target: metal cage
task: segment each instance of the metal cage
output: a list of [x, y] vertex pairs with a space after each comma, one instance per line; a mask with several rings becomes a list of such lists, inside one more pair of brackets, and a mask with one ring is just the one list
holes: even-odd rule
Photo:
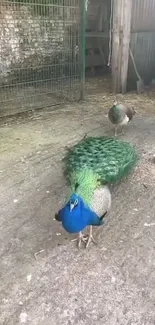
[[23, 111], [29, 109], [41, 108], [59, 104], [68, 101], [78, 100], [83, 97], [85, 68], [85, 0], [1, 0], [0, 3], [0, 109], [5, 112], [8, 109], [14, 111]]

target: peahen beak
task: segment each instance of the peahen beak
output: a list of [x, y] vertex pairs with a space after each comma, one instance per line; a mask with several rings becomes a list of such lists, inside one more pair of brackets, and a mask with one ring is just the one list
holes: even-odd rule
[[74, 203], [71, 203], [70, 206], [70, 213], [72, 211], [74, 207]]

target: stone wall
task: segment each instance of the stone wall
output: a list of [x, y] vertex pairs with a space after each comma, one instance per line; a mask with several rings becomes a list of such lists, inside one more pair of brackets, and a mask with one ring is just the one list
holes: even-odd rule
[[67, 60], [68, 57], [71, 50], [71, 45], [69, 46], [72, 42], [69, 41], [69, 31], [73, 22], [73, 17], [71, 18], [71, 14], [70, 8], [49, 8], [48, 15], [41, 16], [41, 15], [35, 13], [33, 7], [20, 5], [13, 6], [9, 5], [7, 6], [1, 5], [0, 10], [0, 84], [12, 83], [16, 72], [16, 73], [22, 69], [29, 69], [34, 70], [45, 65], [54, 63], [56, 59]]

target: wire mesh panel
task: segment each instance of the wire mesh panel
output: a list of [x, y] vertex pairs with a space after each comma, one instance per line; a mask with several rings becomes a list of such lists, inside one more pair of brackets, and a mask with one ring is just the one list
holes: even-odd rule
[[18, 111], [45, 107], [55, 105], [70, 100], [79, 100], [82, 94], [83, 88], [84, 66], [84, 11], [85, 9], [84, 0], [1, 0], [0, 3], [0, 111], [14, 110]]

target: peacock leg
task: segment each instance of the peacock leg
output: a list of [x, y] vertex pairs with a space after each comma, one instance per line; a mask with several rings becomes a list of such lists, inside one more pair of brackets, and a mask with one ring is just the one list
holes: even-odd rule
[[83, 232], [79, 232], [79, 235], [77, 241], [78, 239], [78, 248], [82, 247], [81, 246], [82, 241], [84, 244], [85, 244], [87, 240], [87, 236], [86, 238], [82, 233]]
[[96, 240], [95, 242], [92, 232], [93, 232], [93, 228], [94, 227], [90, 226], [90, 230], [87, 242], [86, 247], [87, 248], [92, 241], [94, 244], [96, 244]]
[[79, 232], [78, 238], [71, 240], [73, 241], [77, 241], [78, 248], [82, 247], [81, 246], [82, 241], [85, 245], [86, 244], [87, 238], [87, 236], [85, 236], [81, 233], [83, 232]]

